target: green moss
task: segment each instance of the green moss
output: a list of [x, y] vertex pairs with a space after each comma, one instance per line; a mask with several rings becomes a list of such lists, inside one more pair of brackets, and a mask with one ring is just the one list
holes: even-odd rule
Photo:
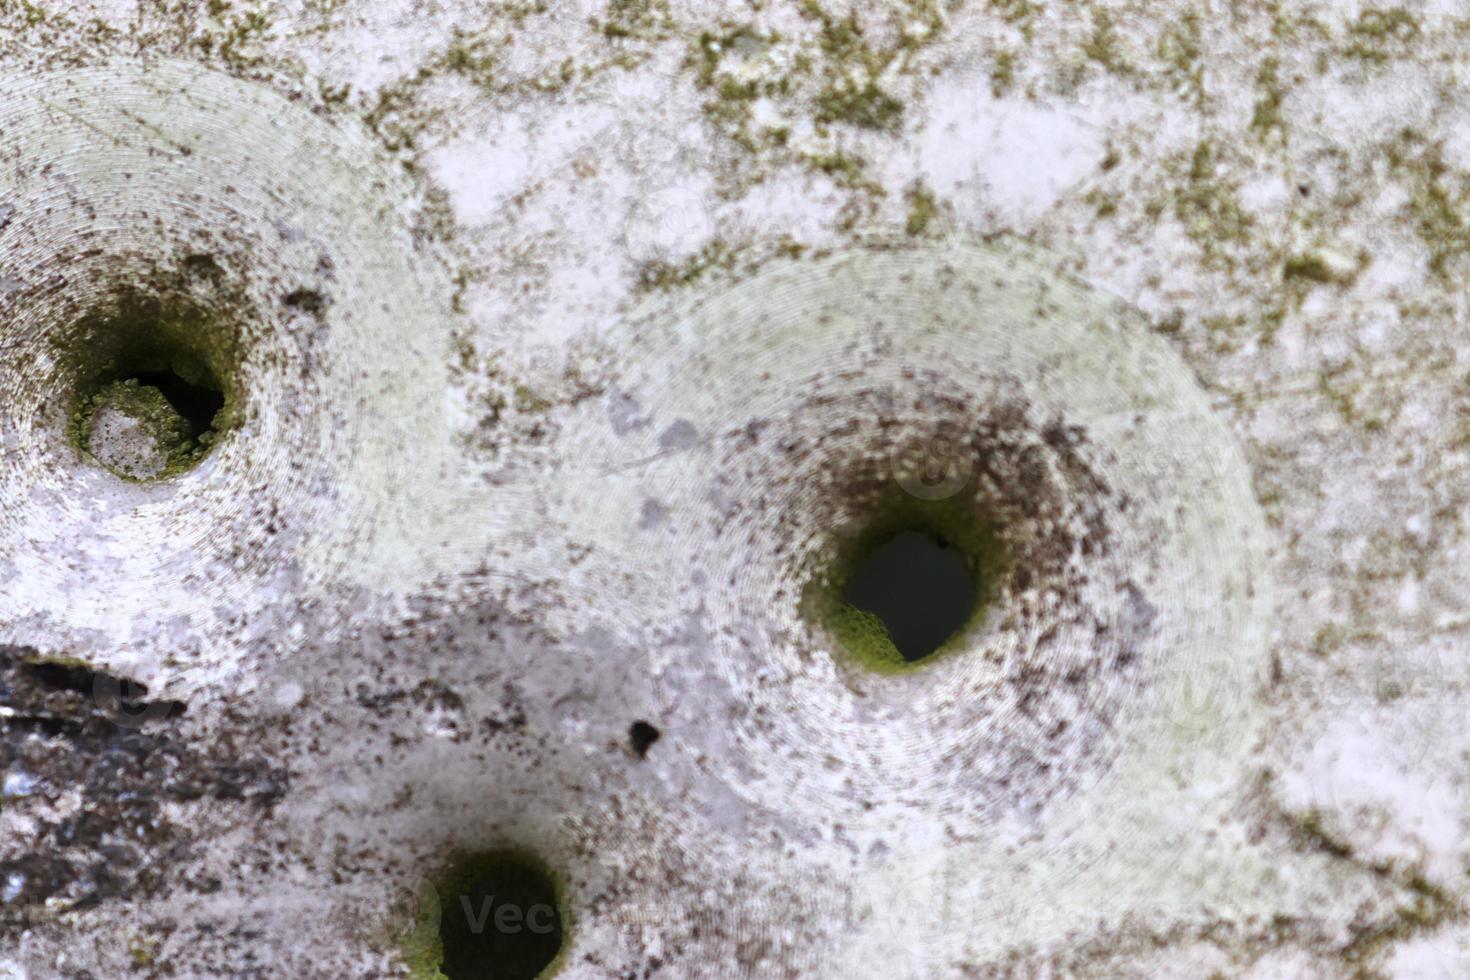
[[1319, 628], [1314, 635], [1311, 648], [1313, 655], [1324, 658], [1330, 656], [1343, 646], [1350, 635], [1345, 627], [1335, 623], [1325, 625]]
[[1042, 9], [1042, 5], [1035, 3], [1030, 0], [988, 0], [987, 6], [991, 10], [995, 11], [1004, 21], [1029, 33], [1031, 23]]
[[866, 162], [860, 157], [841, 151], [812, 155], [805, 158], [807, 165], [813, 170], [831, 178], [840, 186], [853, 190], [863, 191], [875, 196], [881, 196], [883, 192], [881, 185], [866, 175]]
[[821, 21], [819, 45], [826, 58], [827, 69], [823, 87], [816, 97], [816, 120], [821, 123], [840, 122], [871, 129], [891, 129], [897, 126], [903, 114], [903, 104], [883, 90], [878, 80], [897, 55], [895, 50], [872, 47], [866, 40], [864, 28], [855, 11], [844, 17], [831, 16], [816, 3], [810, 3], [804, 8], [808, 16]]
[[1312, 255], [1300, 255], [1290, 258], [1283, 267], [1283, 277], [1287, 279], [1304, 279], [1319, 283], [1325, 283], [1330, 282], [1332, 278], [1330, 270], [1326, 264], [1320, 257]]
[[1082, 46], [1083, 53], [1088, 59], [1098, 63], [1113, 74], [1125, 75], [1132, 73], [1132, 67], [1124, 58], [1120, 50], [1118, 35], [1110, 14], [1105, 10], [1099, 10], [1094, 13], [1092, 32]]
[[1348, 29], [1349, 41], [1344, 53], [1348, 56], [1372, 64], [1383, 64], [1390, 60], [1396, 52], [1402, 52], [1421, 35], [1419, 21], [1413, 14], [1401, 7], [1363, 10]]
[[1281, 110], [1285, 95], [1279, 76], [1279, 61], [1273, 57], [1267, 57], [1257, 75], [1257, 85], [1261, 93], [1254, 106], [1250, 127], [1252, 131], [1263, 137], [1273, 132], [1283, 132], [1285, 128]]
[[474, 37], [456, 30], [449, 45], [437, 60], [437, 66], [450, 73], [460, 75], [482, 90], [493, 94], [496, 90], [499, 47], [491, 44], [482, 38]]
[[1099, 188], [1093, 188], [1084, 196], [1084, 200], [1094, 208], [1095, 215], [1099, 218], [1108, 218], [1116, 214], [1118, 209], [1118, 198], [1116, 194], [1110, 193]]
[[[782, 41], [778, 33], [762, 33], [747, 25], [727, 25], [716, 31], [703, 31], [697, 37], [687, 63], [694, 67], [696, 84], [711, 95], [704, 107], [706, 116], [724, 133], [747, 151], [755, 152], [770, 141], [769, 131], [757, 132], [752, 129], [752, 103], [763, 96], [776, 97], [790, 93], [791, 80], [784, 76], [757, 78], [745, 71], [733, 69], [724, 63], [733, 52], [740, 52], [739, 61], [758, 57]], [[784, 144], [784, 136], [776, 141]]]
[[1227, 246], [1243, 242], [1252, 223], [1250, 216], [1240, 207], [1234, 185], [1216, 175], [1218, 154], [1212, 142], [1202, 141], [1191, 156], [1185, 183], [1176, 194], [1174, 202], [1175, 215], [1183, 224], [1188, 235], [1204, 252], [1208, 260], [1220, 260]]
[[663, 36], [672, 25], [672, 20], [666, 3], [661, 0], [610, 0], [606, 7], [602, 18], [594, 21], [594, 25], [609, 40], [638, 39], [652, 40]]
[[1356, 270], [1340, 258], [1336, 264], [1323, 252], [1307, 252], [1292, 256], [1283, 264], [1282, 273], [1283, 279], [1287, 281], [1294, 280], [1317, 284], [1348, 283], [1355, 277]]
[[679, 263], [671, 263], [657, 260], [645, 263], [639, 271], [638, 288], [642, 291], [658, 290], [690, 285], [703, 277], [705, 273], [715, 268], [729, 268], [734, 261], [733, 252], [726, 243], [717, 239], [704, 246], [698, 253]]
[[[197, 443], [189, 424], [167, 399], [159, 388], [142, 384], [135, 378], [107, 383], [89, 399], [80, 404], [74, 416], [78, 440], [91, 451], [94, 447], [94, 433], [99, 415], [106, 410], [131, 419], [140, 428], [155, 448], [154, 456], [163, 460], [163, 473], [175, 473], [197, 462], [212, 440], [212, 434], [206, 432]], [[110, 467], [121, 475], [135, 476]]]
[[[444, 980], [445, 943], [441, 926], [445, 915], [458, 911], [458, 897], [470, 894], [485, 879], [502, 879], [512, 886], [505, 891], [521, 890], [528, 881], [539, 891], [548, 886], [554, 897], [561, 938], [561, 952], [535, 976], [542, 978], [554, 976], [566, 963], [573, 923], [563, 878], [534, 853], [519, 848], [502, 848], [483, 852], [455, 854], [442, 871], [416, 895], [417, 913], [410, 925], [398, 937], [404, 963], [415, 980]], [[513, 972], [515, 964], [505, 964]]]
[[541, 396], [527, 386], [521, 383], [516, 383], [513, 387], [513, 396], [516, 409], [521, 412], [543, 412], [552, 407], [552, 402]]
[[1006, 49], [1002, 49], [996, 52], [990, 72], [990, 78], [992, 94], [998, 98], [1004, 95], [1012, 86], [1014, 82], [1016, 59], [1016, 52]]
[[[1006, 565], [1003, 550], [993, 526], [963, 497], [940, 500], [924, 500], [901, 493], [880, 505], [855, 533], [838, 542], [835, 556], [827, 566], [816, 570], [803, 590], [803, 614], [808, 622], [827, 631], [854, 663], [881, 674], [900, 674], [922, 669], [961, 648], [965, 637], [981, 623]], [[909, 530], [927, 534], [959, 550], [977, 586], [974, 612], [969, 620], [931, 655], [915, 662], [906, 661], [895, 646], [879, 617], [850, 605], [842, 599], [849, 579], [865, 558], [896, 535]]]
[[884, 92], [874, 79], [868, 78], [857, 83], [844, 79], [819, 93], [816, 99], [816, 119], [823, 123], [842, 122], [868, 129], [894, 129], [903, 115], [903, 105], [896, 99]]
[[908, 205], [908, 213], [905, 229], [909, 235], [916, 236], [924, 233], [940, 212], [939, 201], [932, 191], [921, 182], [915, 182], [904, 192]]
[[1386, 425], [1386, 420], [1379, 415], [1365, 412], [1358, 402], [1358, 396], [1362, 394], [1363, 384], [1347, 379], [1349, 368], [1346, 364], [1320, 369], [1317, 376], [1317, 390], [1334, 408], [1345, 424], [1369, 432], [1382, 431]]
[[1166, 65], [1166, 72], [1187, 95], [1192, 103], [1202, 107], [1206, 100], [1201, 43], [1201, 21], [1197, 12], [1188, 9], [1182, 16], [1165, 27], [1159, 39], [1157, 53]]
[[1470, 184], [1463, 173], [1452, 168], [1446, 159], [1440, 142], [1429, 142], [1417, 132], [1406, 130], [1385, 147], [1385, 154], [1394, 173], [1409, 185], [1411, 210], [1417, 235], [1430, 251], [1429, 269], [1436, 277], [1447, 277], [1470, 253], [1470, 225], [1462, 215], [1470, 199]]

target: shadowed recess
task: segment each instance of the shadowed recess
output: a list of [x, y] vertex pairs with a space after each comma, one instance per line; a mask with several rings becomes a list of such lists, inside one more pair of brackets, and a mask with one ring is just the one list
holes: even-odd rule
[[440, 907], [438, 938], [443, 953], [437, 972], [448, 980], [528, 980], [549, 975], [566, 939], [560, 890], [551, 872], [535, 858], [518, 852], [500, 851], [463, 861], [451, 872], [439, 889]]
[[960, 497], [936, 501], [923, 500], [903, 494], [865, 508], [866, 516], [854, 519], [850, 530], [837, 533], [831, 561], [807, 582], [803, 600], [806, 618], [836, 640], [842, 650], [861, 664], [882, 674], [918, 669], [960, 645], [956, 641], [984, 619], [985, 611], [1006, 566], [995, 529], [973, 503]]
[[878, 616], [903, 661], [911, 663], [927, 657], [966, 624], [974, 610], [978, 587], [963, 554], [942, 538], [916, 531], [903, 531], [886, 541], [857, 565], [843, 592], [844, 601], [855, 608]]
[[203, 376], [202, 383], [194, 384], [172, 371], [141, 372], [136, 379], [140, 387], [151, 387], [157, 390], [184, 421], [191, 439], [197, 440], [213, 431], [215, 418], [225, 405], [225, 397], [218, 382], [209, 376]]
[[82, 350], [72, 422], [73, 441], [84, 453], [125, 479], [150, 480], [174, 475], [197, 464], [232, 423], [233, 352], [222, 337], [226, 332], [199, 308], [190, 305], [127, 297], [114, 309], [103, 311], [84, 322], [76, 333]]
[[645, 758], [651, 747], [662, 737], [659, 729], [644, 720], [634, 721], [629, 730], [629, 742], [631, 748], [638, 758]]

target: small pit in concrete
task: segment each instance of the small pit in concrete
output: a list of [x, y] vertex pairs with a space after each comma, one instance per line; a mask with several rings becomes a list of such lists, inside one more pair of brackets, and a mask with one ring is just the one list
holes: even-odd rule
[[79, 347], [72, 418], [73, 443], [88, 457], [128, 481], [151, 481], [170, 477], [194, 467], [208, 454], [232, 424], [234, 396], [231, 383], [235, 364], [231, 346], [223, 342], [225, 332], [203, 311], [191, 305], [128, 297], [114, 307], [86, 319], [74, 333]]
[[846, 584], [842, 600], [854, 609], [877, 617], [904, 663], [915, 663], [931, 655], [964, 626], [974, 613], [978, 595], [977, 583], [964, 554], [941, 537], [913, 530], [900, 531], [858, 562]]
[[956, 648], [961, 637], [982, 621], [1003, 567], [1000, 545], [991, 525], [965, 497], [927, 501], [901, 493], [880, 503], [845, 532], [837, 533], [833, 560], [808, 582], [803, 600], [808, 621], [825, 630], [852, 659], [883, 674], [914, 670]]

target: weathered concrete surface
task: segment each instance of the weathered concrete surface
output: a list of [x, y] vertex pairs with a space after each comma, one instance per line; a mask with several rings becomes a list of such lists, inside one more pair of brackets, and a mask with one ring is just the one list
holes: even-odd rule
[[[397, 949], [421, 883], [452, 849], [508, 842], [536, 850], [565, 873], [576, 917], [566, 975], [786, 975], [1457, 976], [1470, 964], [1466, 694], [1467, 276], [1464, 21], [1447, 8], [984, 3], [614, 3], [24, 4], [0, 11], [0, 636], [0, 758], [0, 976], [387, 976], [405, 970]], [[968, 665], [897, 679], [847, 675], [794, 611], [798, 569], [844, 510], [838, 478], [901, 458], [941, 432], [1011, 432], [1007, 451], [1035, 443], [1060, 517], [1096, 514], [1120, 544], [1069, 565], [1094, 591], [1057, 589], [1052, 607], [1017, 586]], [[69, 387], [88, 312], [131, 287], [220, 311], [238, 355], [246, 416], [198, 468], [158, 484], [122, 484], [68, 442]], [[1118, 651], [1065, 636], [1090, 616], [1143, 644], [1129, 669], [1089, 674], [1075, 697], [1053, 679]], [[643, 760], [626, 743], [635, 718], [663, 733]], [[1027, 609], [1066, 624], [1060, 640], [1027, 631]], [[969, 340], [949, 293], [974, 284]], [[143, 681], [152, 705], [106, 692]], [[1025, 401], [1009, 429], [986, 414]]]

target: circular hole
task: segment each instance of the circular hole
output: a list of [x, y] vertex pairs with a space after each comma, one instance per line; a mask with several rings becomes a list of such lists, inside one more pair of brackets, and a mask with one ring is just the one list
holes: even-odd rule
[[562, 894], [554, 875], [536, 858], [517, 851], [496, 851], [459, 862], [439, 889], [440, 911], [438, 938], [443, 951], [438, 970], [448, 980], [529, 980], [547, 975], [563, 949], [565, 938]]
[[163, 479], [194, 467], [215, 446], [234, 419], [233, 357], [219, 327], [200, 309], [190, 304], [124, 297], [112, 308], [85, 319], [75, 332], [82, 355], [78, 358], [71, 426], [73, 442], [84, 454], [124, 479], [139, 481]]
[[877, 617], [893, 646], [904, 661], [912, 664], [932, 654], [970, 619], [976, 602], [978, 586], [965, 556], [940, 536], [913, 530], [899, 532], [862, 559], [853, 569], [843, 591], [843, 602], [856, 611]]
[[856, 523], [856, 530], [840, 537], [833, 562], [810, 581], [805, 596], [808, 619], [825, 628], [848, 654], [867, 667], [889, 673], [914, 669], [957, 647], [960, 638], [981, 622], [1004, 565], [994, 528], [959, 498], [933, 501], [903, 496]]

